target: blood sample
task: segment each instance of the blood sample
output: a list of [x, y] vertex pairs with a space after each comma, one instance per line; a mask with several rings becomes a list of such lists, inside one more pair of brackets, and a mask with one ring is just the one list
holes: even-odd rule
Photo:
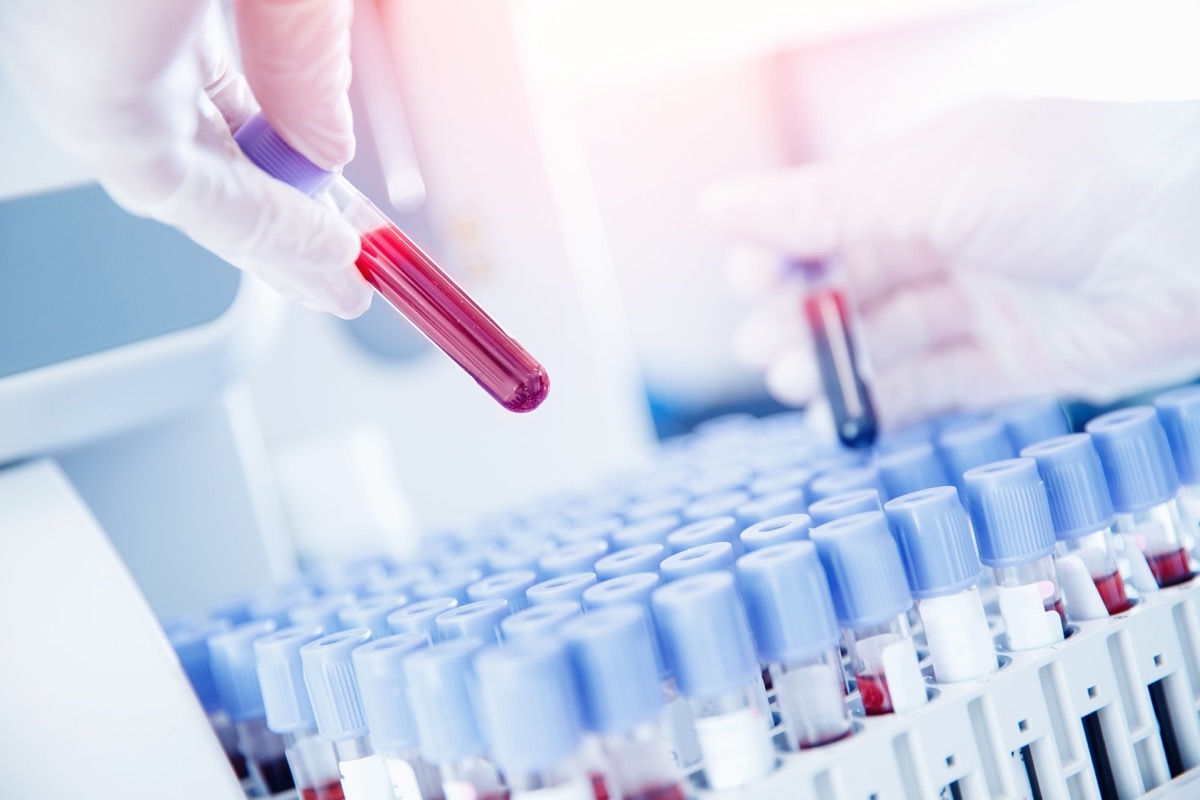
[[743, 530], [740, 536], [745, 551], [749, 552], [785, 542], [807, 540], [813, 522], [807, 514], [790, 514], [765, 520], [750, 526]]
[[953, 487], [943, 486], [919, 491], [888, 501], [885, 512], [902, 556], [910, 590], [916, 601], [936, 680], [944, 683], [978, 679], [996, 671], [998, 664], [978, 585], [982, 568], [977, 555], [967, 516]]
[[315, 787], [311, 787], [300, 789], [300, 797], [304, 800], [345, 800], [344, 794], [340, 780]]
[[880, 492], [874, 488], [866, 488], [828, 496], [811, 504], [808, 512], [815, 527], [850, 515], [872, 511], [883, 511]]
[[845, 680], [838, 641], [839, 629], [827, 580], [814, 544], [803, 541], [783, 543], [757, 550], [738, 559], [737, 572], [760, 661], [767, 665], [790, 747], [800, 749], [816, 747], [848, 736], [852, 729], [844, 694]]
[[978, 544], [980, 561], [993, 569], [999, 606], [1010, 648], [1014, 650], [1032, 649], [1061, 642], [1066, 633], [1066, 622], [1054, 560], [1055, 536], [1048, 498], [1035, 461], [1028, 458], [1016, 458], [985, 465], [967, 471], [963, 476], [966, 499]]
[[1142, 552], [1158, 586], [1164, 588], [1188, 581], [1193, 577], [1184, 542], [1185, 526], [1180, 498], [1181, 489], [1178, 475], [1165, 431], [1153, 407], [1139, 406], [1114, 411], [1094, 419], [1086, 425], [1100, 458], [1116, 514], [1116, 528], [1126, 541]]
[[[1041, 441], [1022, 450], [1022, 456], [1034, 459], [1046, 489], [1057, 542], [1056, 553], [1060, 559], [1074, 554], [1083, 563], [1103, 604], [1106, 616], [1121, 613], [1130, 608], [1116, 559], [1112, 530], [1115, 514], [1101, 463], [1090, 436], [1086, 434], [1070, 434]], [[1079, 613], [1090, 604], [1068, 596], [1068, 609], [1073, 617], [1084, 618], [1103, 616]]]
[[836, 614], [842, 629], [850, 659], [850, 666], [859, 688], [864, 710], [869, 716], [911, 710], [926, 704], [927, 696], [907, 615], [913, 604], [906, 581], [900, 554], [882, 512], [865, 512], [836, 520], [813, 529], [811, 535], [830, 584]]
[[270, 175], [312, 196], [327, 195], [342, 215], [361, 235], [361, 249], [356, 264], [363, 276], [389, 302], [506, 409], [517, 412], [529, 411], [540, 405], [548, 393], [549, 379], [543, 367], [497, 325], [465, 292], [380, 211], [344, 178], [316, 166], [283, 141], [260, 112], [245, 123], [234, 137], [248, 158]]

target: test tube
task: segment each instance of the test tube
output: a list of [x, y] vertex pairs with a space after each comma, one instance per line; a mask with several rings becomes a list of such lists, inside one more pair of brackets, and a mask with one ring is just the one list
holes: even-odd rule
[[830, 282], [824, 265], [813, 262], [795, 262], [795, 268], [806, 277], [809, 286], [803, 301], [803, 312], [812, 337], [824, 391], [831, 409], [838, 437], [845, 446], [854, 448], [871, 446], [877, 435], [877, 423], [870, 394], [861, 376], [844, 293]]
[[480, 569], [456, 569], [439, 574], [432, 578], [414, 585], [412, 593], [415, 598], [422, 600], [445, 597], [453, 597], [460, 603], [467, 603], [466, 588], [483, 577]]
[[1035, 462], [1027, 458], [1017, 458], [973, 468], [963, 475], [967, 506], [975, 533], [981, 562], [993, 570], [998, 602], [1010, 649], [1025, 650], [1050, 645], [1063, 640], [1066, 632], [1066, 619], [1053, 558], [1055, 539], [1048, 499]]
[[721, 570], [732, 571], [736, 558], [733, 550], [728, 542], [719, 541], [690, 548], [672, 555], [661, 562], [659, 572], [665, 584], [695, 575]]
[[560, 602], [572, 602], [581, 603], [584, 590], [597, 583], [597, 575], [593, 572], [581, 572], [549, 579], [529, 588], [526, 593], [529, 604], [533, 606], [537, 606]]
[[684, 487], [694, 498], [702, 498], [726, 494], [741, 491], [753, 479], [753, 471], [745, 466], [730, 464], [724, 464], [714, 468], [710, 467], [687, 481]]
[[938, 486], [950, 485], [952, 482], [942, 462], [938, 457], [933, 445], [926, 441], [922, 441], [878, 455], [876, 463], [879, 473], [889, 497], [897, 497], [921, 490]]
[[792, 514], [762, 521], [743, 530], [740, 536], [745, 551], [750, 552], [783, 542], [808, 540], [813, 520], [806, 514]]
[[838, 619], [841, 626], [864, 711], [869, 716], [908, 711], [924, 705], [927, 698], [907, 614], [913, 603], [907, 587], [900, 555], [882, 512], [865, 512], [815, 527], [810, 534], [828, 578]]
[[538, 573], [545, 579], [578, 573], [592, 571], [596, 561], [608, 553], [611, 548], [606, 541], [597, 539], [576, 542], [565, 546], [538, 559]]
[[495, 765], [487, 758], [487, 749], [470, 700], [471, 662], [484, 643], [475, 637], [467, 637], [443, 642], [408, 655], [403, 662], [406, 694], [418, 734], [421, 757], [438, 768], [445, 798], [472, 798], [476, 800], [508, 800], [509, 792]]
[[473, 658], [473, 672], [477, 715], [492, 755], [514, 796], [560, 800], [604, 800], [611, 796], [608, 777], [595, 769], [584, 753], [582, 717], [575, 679], [564, 643], [553, 638], [538, 637], [487, 647]]
[[820, 474], [811, 481], [808, 487], [810, 502], [810, 516], [812, 505], [821, 500], [854, 491], [869, 489], [875, 489], [880, 498], [885, 496], [885, 490], [877, 468], [873, 465], [863, 466], [841, 467]]
[[315, 626], [320, 628], [325, 634], [337, 632], [341, 627], [338, 617], [338, 612], [344, 607], [356, 601], [355, 595], [348, 593], [320, 597], [311, 602], [292, 607], [286, 614], [292, 626]]
[[657, 572], [661, 563], [666, 556], [666, 549], [662, 544], [652, 543], [627, 548], [608, 555], [595, 563], [595, 575], [600, 582], [625, 575], [643, 572]]
[[471, 603], [446, 611], [436, 618], [439, 641], [457, 638], [475, 638], [492, 643], [500, 641], [499, 624], [509, 615], [508, 602], [498, 597]]
[[729, 491], [701, 497], [693, 501], [683, 508], [682, 515], [685, 521], [695, 523], [717, 517], [728, 517], [732, 520], [737, 509], [752, 499], [751, 495], [744, 491]]
[[691, 495], [681, 490], [675, 489], [667, 492], [645, 497], [631, 505], [625, 514], [627, 526], [642, 521], [665, 516], [679, 516], [684, 508], [691, 500]]
[[617, 551], [646, 544], [665, 544], [668, 535], [683, 525], [681, 517], [673, 514], [667, 514], [648, 517], [634, 522], [628, 523], [612, 537], [612, 548]]
[[342, 607], [337, 611], [339, 629], [366, 628], [370, 630], [374, 639], [383, 638], [391, 634], [387, 621], [388, 615], [401, 608], [407, 603], [403, 596], [375, 596]]
[[653, 617], [664, 647], [667, 661], [673, 667], [681, 694], [689, 700], [694, 717], [694, 727], [704, 762], [703, 777], [708, 788], [718, 791], [745, 787], [766, 776], [776, 766], [770, 731], [771, 719], [765, 718], [761, 701], [762, 683], [748, 622], [731, 573], [722, 571], [688, 577], [655, 590], [652, 596]]
[[720, 542], [727, 542], [737, 555], [741, 553], [741, 543], [738, 537], [739, 531], [735, 518], [727, 514], [689, 523], [677, 529], [667, 536], [666, 543], [667, 549], [674, 554], [702, 545]]
[[1184, 537], [1185, 548], [1190, 549], [1194, 545], [1200, 525], [1200, 386], [1194, 385], [1165, 392], [1156, 397], [1155, 404], [1160, 421], [1166, 434], [1178, 475], [1182, 485], [1180, 497], [1187, 532]]
[[248, 607], [252, 620], [273, 620], [279, 628], [292, 625], [288, 612], [293, 607], [313, 602], [316, 598], [316, 592], [310, 587], [266, 589], [255, 593]]
[[937, 450], [950, 477], [961, 493], [963, 489], [963, 474], [970, 469], [983, 465], [1015, 457], [1016, 451], [1008, 437], [1001, 422], [992, 418], [974, 419], [948, 424], [936, 437]]
[[552, 636], [565, 622], [583, 613], [580, 602], [553, 602], [545, 605], [531, 607], [521, 612], [508, 616], [500, 622], [501, 637], [507, 641], [516, 641], [540, 639]]
[[885, 506], [885, 512], [901, 553], [910, 590], [918, 609], [936, 680], [945, 683], [978, 679], [996, 670], [999, 666], [978, 585], [982, 569], [977, 555], [968, 519], [953, 486], [942, 486], [918, 491], [889, 501]]
[[563, 545], [578, 541], [601, 540], [611, 543], [611, 537], [622, 528], [624, 523], [621, 518], [613, 516], [606, 516], [599, 519], [582, 523], [571, 520], [556, 526], [553, 536]]
[[531, 538], [511, 541], [501, 547], [494, 547], [488, 551], [487, 566], [493, 575], [524, 570], [535, 570], [539, 558], [555, 549], [555, 544], [547, 538]]
[[286, 757], [301, 800], [344, 800], [336, 757], [331, 745], [317, 735], [316, 724], [304, 681], [300, 653], [303, 646], [322, 637], [321, 628], [314, 626], [297, 626], [276, 631], [256, 639], [253, 645], [256, 661], [256, 670], [262, 694], [268, 728], [283, 737]]
[[1041, 397], [1016, 402], [1000, 407], [996, 411], [1014, 448], [1018, 451], [1046, 440], [1070, 434], [1071, 430], [1062, 406], [1058, 399], [1053, 397]]
[[566, 643], [581, 690], [586, 728], [600, 737], [600, 745], [624, 800], [684, 800], [685, 796], [677, 768], [668, 749], [661, 725], [664, 700], [659, 686], [650, 626], [643, 610], [634, 606], [616, 606], [596, 611], [567, 623], [559, 632]]
[[803, 490], [791, 489], [758, 496], [742, 504], [735, 509], [734, 515], [741, 530], [765, 520], [786, 515], [805, 513], [807, 506]]
[[870, 511], [882, 511], [883, 507], [879, 491], [874, 488], [866, 488], [832, 495], [812, 503], [808, 512], [814, 526], [819, 526], [847, 516]]
[[[1075, 555], [1081, 560], [1104, 605], [1104, 615], [1115, 615], [1128, 610], [1130, 606], [1116, 558], [1112, 530], [1115, 514], [1100, 460], [1088, 434], [1071, 434], [1041, 441], [1022, 450], [1022, 457], [1033, 458], [1046, 489], [1056, 538], [1056, 554], [1061, 557]], [[1071, 615], [1076, 616], [1079, 604], [1068, 594]]]
[[286, 759], [283, 739], [267, 728], [262, 694], [258, 683], [253, 641], [276, 630], [276, 623], [272, 620], [260, 620], [246, 623], [210, 636], [208, 642], [211, 669], [220, 699], [237, 731], [237, 745], [249, 768], [253, 794], [274, 794], [294, 788], [293, 778]]
[[351, 659], [353, 650], [371, 640], [368, 629], [352, 629], [324, 636], [303, 646], [300, 651], [304, 677], [320, 736], [334, 745], [345, 800], [398, 800], [389, 771], [382, 758], [372, 748], [367, 735], [368, 729], [357, 680]]
[[805, 492], [807, 486], [814, 477], [814, 470], [808, 466], [792, 466], [767, 472], [754, 479], [748, 486], [750, 493], [757, 497], [772, 494], [783, 491], [796, 491]]
[[458, 601], [452, 597], [441, 597], [412, 603], [388, 615], [387, 624], [393, 634], [416, 632], [424, 633], [432, 643], [439, 640], [436, 622], [437, 616], [458, 606]]
[[829, 587], [814, 544], [807, 541], [782, 543], [748, 553], [737, 561], [737, 571], [759, 657], [770, 672], [790, 748], [807, 749], [843, 739], [851, 733], [851, 723], [845, 697], [846, 686], [839, 644], [839, 631]]
[[549, 380], [544, 368], [496, 324], [445, 272], [351, 184], [337, 174], [317, 167], [292, 147], [271, 128], [262, 112], [249, 119], [234, 136], [247, 158], [269, 174], [307, 194], [332, 203], [351, 226], [361, 234], [361, 251], [355, 263], [365, 279], [398, 311], [471, 376], [492, 397], [509, 411], [526, 412], [538, 407], [548, 394]]
[[404, 667], [406, 659], [428, 647], [428, 640], [420, 633], [415, 632], [390, 636], [358, 646], [351, 651], [351, 662], [361, 698], [363, 711], [372, 747], [383, 761], [396, 800], [434, 800], [442, 797], [441, 787], [442, 779], [436, 767], [423, 758], [418, 748], [418, 734], [406, 689], [407, 677]]
[[528, 605], [526, 590], [537, 583], [537, 574], [531, 569], [518, 569], [495, 574], [481, 580], [468, 587], [467, 592], [468, 598], [473, 602], [492, 599], [506, 600], [509, 613], [515, 613], [525, 609]]
[[1101, 461], [1116, 513], [1116, 527], [1125, 540], [1141, 551], [1159, 587], [1164, 588], [1188, 581], [1193, 576], [1182, 537], [1185, 528], [1180, 502], [1180, 484], [1166, 434], [1153, 407], [1140, 406], [1123, 409], [1099, 416], [1084, 426], [1092, 439]]

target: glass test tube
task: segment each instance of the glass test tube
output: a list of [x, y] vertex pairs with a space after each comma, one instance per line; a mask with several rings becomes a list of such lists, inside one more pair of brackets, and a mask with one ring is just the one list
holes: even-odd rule
[[812, 526], [812, 519], [807, 514], [797, 513], [768, 519], [752, 525], [743, 530], [740, 536], [745, 551], [750, 552], [786, 542], [807, 540]]
[[358, 269], [382, 296], [457, 364], [506, 409], [517, 412], [533, 411], [546, 397], [550, 382], [544, 369], [488, 315], [429, 257], [348, 181], [311, 163], [273, 131], [261, 112], [246, 122], [234, 137], [249, 159], [274, 177], [312, 196], [325, 195], [361, 237], [361, 250], [356, 262]]
[[1180, 500], [1186, 528], [1182, 543], [1189, 552], [1193, 551], [1200, 531], [1200, 386], [1194, 385], [1165, 392], [1156, 397], [1155, 404], [1160, 421], [1165, 431], [1181, 485]]
[[1183, 542], [1184, 523], [1180, 503], [1180, 483], [1165, 433], [1154, 408], [1141, 406], [1122, 409], [1099, 416], [1084, 426], [1092, 439], [1101, 461], [1116, 513], [1116, 528], [1126, 541], [1141, 551], [1158, 586], [1163, 588], [1189, 581], [1192, 575], [1188, 554]]

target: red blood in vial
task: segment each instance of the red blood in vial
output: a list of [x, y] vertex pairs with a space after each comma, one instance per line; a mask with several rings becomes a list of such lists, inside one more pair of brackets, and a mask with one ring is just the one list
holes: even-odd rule
[[852, 733], [852, 729], [848, 727], [844, 732], [831, 736], [820, 739], [811, 739], [799, 738], [798, 743], [799, 749], [810, 749], [837, 742], [849, 737]]
[[590, 776], [595, 800], [609, 800], [609, 794], [607, 782], [604, 776], [600, 773], [591, 773]]
[[1067, 619], [1063, 602], [1061, 597], [1044, 607], [1046, 611], [1053, 611], [1058, 614], [1062, 628], [1064, 637], [1068, 635], [1067, 626]]
[[686, 794], [678, 784], [666, 784], [661, 786], [644, 787], [634, 792], [623, 794], [623, 800], [686, 800]]
[[249, 777], [249, 772], [247, 762], [245, 758], [240, 752], [234, 751], [227, 751], [227, 755], [234, 771], [239, 780], [243, 780]]
[[1192, 576], [1186, 551], [1182, 548], [1179, 550], [1150, 556], [1146, 558], [1148, 565], [1159, 586], [1163, 588], [1176, 585], [1189, 580]]
[[299, 789], [302, 800], [344, 800], [344, 793], [340, 781], [334, 781], [319, 787], [307, 787]]
[[389, 225], [361, 236], [361, 251], [356, 263], [359, 270], [381, 295], [471, 376], [504, 407], [513, 412], [527, 412], [539, 406], [548, 393], [549, 380], [544, 368], [510, 337], [448, 276], [398, 228]]
[[894, 712], [886, 680], [882, 675], [866, 674], [860, 674], [856, 676], [856, 681], [865, 713], [869, 716], [888, 714]]
[[294, 779], [289, 766], [285, 758], [281, 758], [257, 762], [258, 768], [269, 794], [273, 795], [281, 792], [295, 789]]
[[1115, 572], [1103, 577], [1093, 579], [1097, 589], [1110, 615], [1115, 615], [1128, 610], [1131, 606], [1126, 596], [1123, 580], [1119, 572]]

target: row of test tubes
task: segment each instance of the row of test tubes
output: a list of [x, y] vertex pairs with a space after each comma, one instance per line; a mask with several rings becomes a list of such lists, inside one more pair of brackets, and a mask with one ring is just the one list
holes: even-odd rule
[[256, 594], [210, 611], [211, 621], [172, 625], [171, 640], [249, 795], [271, 795], [296, 787], [306, 800], [346, 798], [682, 798], [693, 790], [750, 787], [775, 769], [779, 752], [834, 746], [878, 716], [915, 711], [936, 695], [936, 684], [981, 679], [1001, 667], [1003, 653], [1060, 644], [1074, 621], [1135, 612], [1138, 596], [1190, 580], [1200, 474], [1200, 388], [1163, 394], [1155, 405], [1111, 412], [1071, 435], [1058, 403], [1038, 402], [887, 439], [870, 458], [822, 446], [801, 415], [718, 420], [667, 446], [653, 467], [588, 494], [561, 497], [525, 513], [487, 521], [474, 535], [441, 536], [419, 564], [376, 560], [313, 574], [296, 586]]

